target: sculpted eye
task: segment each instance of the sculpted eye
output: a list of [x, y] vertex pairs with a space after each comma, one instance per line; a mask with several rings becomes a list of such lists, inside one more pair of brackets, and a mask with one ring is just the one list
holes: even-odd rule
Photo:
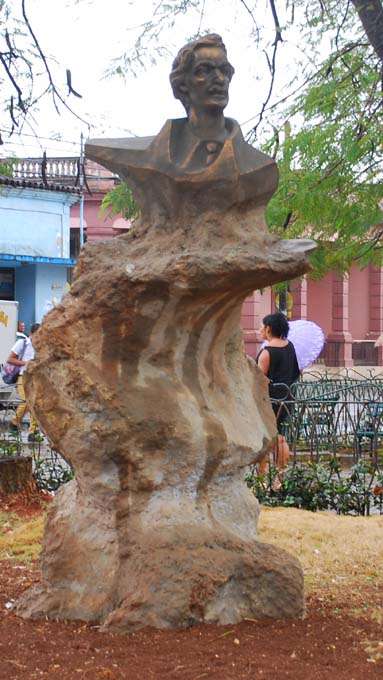
[[211, 67], [208, 65], [201, 65], [196, 68], [194, 72], [196, 76], [204, 76], [208, 74], [211, 70]]
[[232, 68], [228, 64], [221, 67], [221, 71], [226, 77], [231, 78], [232, 74]]

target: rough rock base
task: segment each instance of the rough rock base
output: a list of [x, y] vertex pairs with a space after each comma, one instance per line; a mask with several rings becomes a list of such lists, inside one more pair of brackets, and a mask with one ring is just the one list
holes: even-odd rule
[[103, 627], [129, 631], [143, 626], [178, 627], [201, 621], [227, 623], [257, 617], [300, 617], [303, 612], [303, 577], [298, 562], [284, 552], [257, 542], [258, 503], [244, 482], [245, 468], [262, 458], [277, 432], [268, 394], [267, 380], [245, 355], [240, 325], [241, 303], [253, 289], [300, 274], [307, 270], [307, 243], [280, 242], [266, 233], [262, 208], [247, 206], [247, 212], [237, 210], [172, 228], [171, 233], [143, 221], [132, 234], [84, 248], [69, 295], [45, 319], [35, 338], [37, 356], [26, 372], [26, 392], [32, 408], [53, 445], [73, 466], [77, 477], [60, 491], [50, 512], [43, 544], [41, 587], [24, 595], [16, 610], [23, 616], [80, 619], [101, 623]]
[[[83, 527], [62, 514], [66, 503], [61, 496], [59, 506], [52, 508], [47, 529], [45, 549], [50, 555], [49, 562], [45, 561], [45, 575], [49, 580], [27, 592], [18, 602], [17, 610], [24, 618], [84, 619], [102, 624], [102, 628], [130, 632], [146, 626], [161, 628], [186, 627], [199, 623], [233, 624], [247, 618], [301, 618], [304, 612], [303, 575], [299, 562], [286, 552], [275, 547], [255, 541], [252, 545], [233, 536], [224, 536], [223, 532], [189, 526], [188, 530], [149, 530], [143, 537], [140, 545], [131, 545], [124, 555], [118, 555], [116, 537], [109, 526], [89, 527], [88, 545], [79, 545], [78, 533]], [[65, 489], [69, 512], [75, 484], [71, 482]], [[87, 555], [77, 555], [76, 565], [71, 559], [72, 552], [86, 549]], [[88, 519], [86, 511], [82, 520], [85, 527]], [[54, 548], [58, 550], [59, 560], [54, 558]], [[65, 549], [68, 560], [61, 560]]]

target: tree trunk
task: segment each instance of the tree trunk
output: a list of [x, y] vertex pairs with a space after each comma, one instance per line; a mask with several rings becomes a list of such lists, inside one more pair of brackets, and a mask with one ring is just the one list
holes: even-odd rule
[[381, 0], [351, 0], [358, 14], [369, 41], [382, 63], [383, 61], [383, 6]]
[[16, 493], [24, 490], [32, 480], [32, 457], [8, 457], [0, 459], [0, 492], [5, 494]]

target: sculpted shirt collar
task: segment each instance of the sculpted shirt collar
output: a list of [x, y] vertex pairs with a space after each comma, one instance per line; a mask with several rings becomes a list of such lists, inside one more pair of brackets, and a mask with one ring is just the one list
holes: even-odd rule
[[225, 147], [232, 147], [233, 140], [244, 143], [242, 133], [237, 122], [229, 118], [225, 118], [225, 124], [227, 132], [226, 140], [222, 143], [214, 140], [202, 140], [195, 135], [186, 118], [167, 121], [159, 133], [152, 141], [145, 154], [145, 161], [152, 167], [161, 166], [161, 169], [173, 175], [185, 175], [204, 172], [219, 159]]
[[229, 118], [225, 118], [226, 138], [223, 142], [212, 139], [205, 139], [203, 140], [196, 136], [191, 126], [186, 118], [168, 121], [169, 129], [167, 124], [163, 130], [165, 134], [169, 134], [169, 161], [178, 167], [183, 172], [200, 172], [204, 170], [218, 159], [225, 145], [239, 134], [242, 140], [242, 134], [237, 122]]

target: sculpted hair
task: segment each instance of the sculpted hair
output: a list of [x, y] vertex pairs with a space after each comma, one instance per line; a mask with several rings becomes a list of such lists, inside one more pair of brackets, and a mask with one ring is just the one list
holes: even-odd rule
[[[175, 98], [181, 101], [186, 110], [188, 110], [189, 101], [187, 92], [182, 92], [182, 86], [184, 86], [185, 74], [192, 66], [194, 62], [195, 54], [196, 50], [206, 47], [215, 47], [221, 49], [227, 57], [226, 48], [221, 37], [217, 34], [209, 34], [187, 44], [181, 48], [173, 62], [172, 69], [170, 75], [170, 81], [173, 92]], [[234, 73], [234, 68], [230, 65], [232, 70], [231, 77]]]
[[273, 337], [282, 338], [284, 339], [287, 338], [289, 331], [289, 324], [284, 314], [280, 312], [272, 314], [266, 315], [263, 319], [263, 325], [269, 327], [271, 331]]

